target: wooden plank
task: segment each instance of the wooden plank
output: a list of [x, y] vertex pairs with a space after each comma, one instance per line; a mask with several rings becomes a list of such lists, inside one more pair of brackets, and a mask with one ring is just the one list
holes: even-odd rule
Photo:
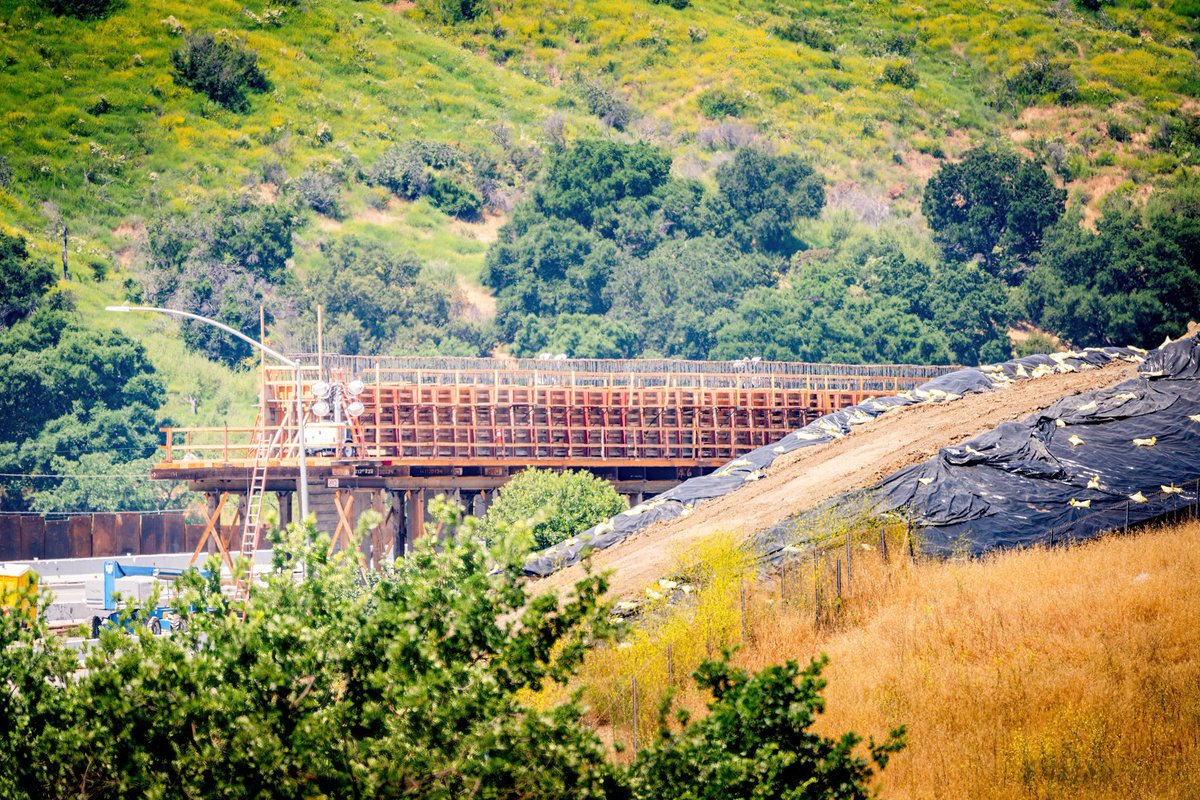
[[93, 515], [92, 536], [92, 549], [94, 557], [108, 557], [119, 555], [117, 543], [114, 534], [116, 514], [111, 513], [98, 513]]
[[141, 548], [141, 527], [142, 515], [134, 513], [121, 513], [114, 515], [114, 537], [118, 545], [118, 554], [140, 554]]
[[168, 552], [165, 543], [163, 519], [162, 514], [139, 515], [141, 521], [140, 540], [140, 553], [147, 555], [156, 555]]
[[203, 536], [206, 524], [202, 522], [198, 523], [185, 521], [184, 526], [184, 544], [183, 551], [197, 551]]
[[39, 559], [44, 557], [45, 522], [41, 516], [33, 515], [26, 515], [21, 517], [20, 524], [20, 535], [22, 555], [22, 559]]
[[69, 533], [71, 544], [71, 553], [73, 558], [89, 558], [93, 556], [93, 515], [78, 515], [70, 518]]
[[163, 515], [163, 551], [167, 553], [181, 553], [187, 551], [185, 536], [185, 519], [183, 513], [173, 513]]
[[0, 561], [21, 560], [20, 516], [15, 514], [0, 514]]
[[70, 532], [71, 518], [64, 517], [59, 519], [45, 519], [44, 552], [44, 557], [48, 559], [71, 558], [73, 554]]

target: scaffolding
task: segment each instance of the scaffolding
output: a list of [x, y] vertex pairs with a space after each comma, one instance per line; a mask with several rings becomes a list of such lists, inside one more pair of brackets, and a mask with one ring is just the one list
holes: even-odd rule
[[[313, 416], [310, 408], [306, 424], [327, 435], [320, 445], [305, 448], [316, 462], [346, 460], [460, 466], [517, 463], [562, 467], [624, 462], [660, 465], [716, 465], [772, 442], [821, 415], [854, 405], [871, 397], [908, 390], [951, 368], [904, 365], [875, 366], [743, 361], [721, 362], [607, 360], [543, 360], [379, 358], [355, 356], [302, 356], [305, 394], [320, 380], [361, 381], [362, 414], [334, 423]], [[256, 425], [242, 428], [166, 428], [161, 469], [199, 469], [213, 465], [244, 465], [254, 460], [253, 436], [261, 428], [283, 428], [275, 466], [295, 465], [300, 457], [294, 418], [295, 390], [290, 369], [263, 364], [262, 403]]]

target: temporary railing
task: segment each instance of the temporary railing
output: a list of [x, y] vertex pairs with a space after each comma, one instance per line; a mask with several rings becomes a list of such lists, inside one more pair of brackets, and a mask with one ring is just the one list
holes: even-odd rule
[[[897, 391], [913, 387], [956, 368], [951, 366], [822, 364], [808, 362], [567, 359], [513, 359], [346, 356], [326, 354], [321, 360], [324, 373], [339, 373], [370, 382], [454, 385], [556, 385], [630, 387], [764, 388], [793, 388], [870, 391]], [[296, 359], [316, 364], [319, 356], [301, 353]]]
[[[351, 426], [307, 417], [309, 454], [318, 457], [456, 464], [521, 462], [586, 463], [611, 461], [656, 463], [719, 462], [776, 440], [820, 414], [853, 405], [868, 397], [908, 390], [952, 368], [904, 365], [870, 366], [741, 361], [729, 362], [410, 358], [324, 356], [323, 367], [305, 363], [303, 391], [308, 394], [317, 378], [363, 381], [363, 413]], [[164, 460], [174, 468], [243, 463], [254, 458], [253, 428], [165, 428]], [[268, 428], [283, 427], [278, 453], [280, 463], [294, 462], [300, 455], [292, 416], [295, 389], [291, 369], [265, 365], [262, 382], [266, 404], [260, 416]]]

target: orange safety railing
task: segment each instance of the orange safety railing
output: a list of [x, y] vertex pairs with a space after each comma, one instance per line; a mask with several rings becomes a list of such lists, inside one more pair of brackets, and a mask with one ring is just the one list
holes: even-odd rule
[[[568, 361], [474, 359], [421, 359], [326, 356], [323, 370], [310, 363], [303, 367], [302, 389], [307, 396], [319, 374], [362, 381], [366, 387], [359, 398], [367, 410], [352, 424], [335, 425], [306, 414], [309, 454], [337, 458], [455, 463], [521, 461], [708, 461], [732, 458], [780, 438], [819, 415], [881, 395], [912, 388], [952, 368], [897, 365], [876, 366], [799, 364], [778, 362]], [[253, 435], [259, 426], [224, 428], [165, 428], [164, 461], [174, 467], [240, 463], [253, 458]], [[287, 367], [264, 365], [261, 385], [266, 396], [259, 418], [268, 428], [284, 426], [278, 458], [285, 462], [298, 459], [294, 373]]]

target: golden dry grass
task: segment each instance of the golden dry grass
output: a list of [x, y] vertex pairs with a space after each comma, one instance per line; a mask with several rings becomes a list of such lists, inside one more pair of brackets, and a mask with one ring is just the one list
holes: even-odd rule
[[[1200, 527], [1194, 522], [1123, 537], [1112, 537], [1066, 549], [1008, 552], [977, 561], [910, 564], [893, 532], [890, 566], [884, 566], [877, 546], [868, 550], [858, 541], [853, 552], [853, 578], [839, 606], [832, 576], [842, 548], [831, 553], [822, 574], [823, 619], [816, 625], [812, 561], [790, 571], [782, 604], [778, 575], [759, 585], [746, 599], [748, 642], [735, 658], [749, 668], [828, 652], [828, 710], [818, 725], [827, 734], [849, 729], [878, 738], [898, 724], [908, 725], [909, 747], [889, 764], [880, 786], [886, 798], [1200, 798]], [[617, 742], [630, 742], [630, 687], [636, 674], [641, 704], [639, 739], [647, 741], [666, 682], [666, 644], [671, 643], [677, 683], [715, 641], [742, 640], [740, 582], [729, 578], [738, 560], [718, 544], [705, 554], [720, 579], [699, 592], [699, 600], [677, 606], [630, 634], [629, 644], [596, 652], [583, 672], [596, 725]], [[690, 688], [678, 695], [678, 704], [698, 710], [705, 700]]]

